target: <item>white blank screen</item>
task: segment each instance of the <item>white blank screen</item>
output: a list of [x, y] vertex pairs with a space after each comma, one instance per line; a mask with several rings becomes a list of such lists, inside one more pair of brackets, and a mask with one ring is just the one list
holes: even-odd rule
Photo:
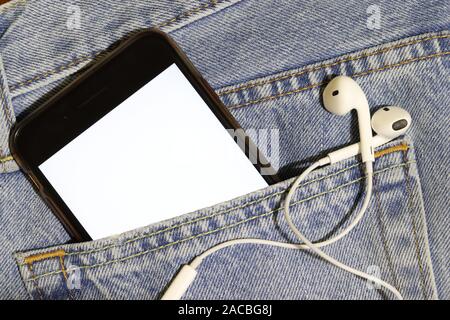
[[216, 204], [267, 186], [267, 182], [262, 177], [175, 64], [163, 72], [39, 166], [45, 176], [92, 238], [97, 239], [116, 234]]

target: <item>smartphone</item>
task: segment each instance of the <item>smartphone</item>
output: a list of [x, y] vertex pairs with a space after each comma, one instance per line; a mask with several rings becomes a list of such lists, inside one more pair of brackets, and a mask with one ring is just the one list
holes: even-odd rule
[[156, 30], [148, 30], [137, 34], [125, 42], [13, 128], [10, 141], [13, 156], [75, 241], [98, 239], [117, 234], [222, 202], [267, 186], [278, 181], [275, 171], [242, 129], [212, 89], [170, 37]]

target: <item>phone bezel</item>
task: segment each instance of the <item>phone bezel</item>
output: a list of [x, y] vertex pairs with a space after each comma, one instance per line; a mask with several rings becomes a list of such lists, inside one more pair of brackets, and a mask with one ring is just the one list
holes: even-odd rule
[[[92, 239], [39, 169], [38, 166], [112, 110], [173, 63], [176, 64], [226, 129], [242, 129], [214, 91], [195, 68], [182, 51], [168, 35], [157, 30], [152, 29], [140, 32], [120, 45], [79, 77], [16, 125], [13, 129], [10, 138], [10, 145], [13, 157], [24, 171], [75, 241], [88, 241]], [[245, 152], [247, 156], [257, 160], [255, 166], [258, 171], [268, 163], [248, 137], [237, 136], [245, 142]], [[262, 175], [269, 185], [279, 182], [279, 178], [275, 175]], [[256, 150], [257, 156], [249, 153]]]

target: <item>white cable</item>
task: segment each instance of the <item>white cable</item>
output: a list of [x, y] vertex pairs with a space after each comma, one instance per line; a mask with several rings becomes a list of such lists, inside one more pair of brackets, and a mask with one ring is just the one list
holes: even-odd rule
[[292, 197], [300, 184], [308, 174], [319, 167], [330, 163], [330, 159], [326, 157], [314, 163], [303, 172], [294, 182], [289, 191], [284, 204], [284, 214], [289, 226], [294, 233], [305, 244], [292, 244], [275, 241], [252, 238], [230, 240], [219, 244], [207, 250], [198, 256], [189, 264], [182, 267], [162, 297], [161, 300], [171, 300], [180, 299], [190, 285], [194, 281], [196, 274], [196, 270], [205, 258], [218, 251], [231, 246], [241, 244], [253, 244], [268, 245], [290, 249], [297, 249], [301, 250], [310, 249], [325, 260], [342, 269], [363, 278], [378, 284], [389, 290], [399, 299], [403, 298], [396, 288], [380, 279], [345, 265], [325, 253], [319, 248], [334, 243], [348, 234], [359, 222], [362, 218], [369, 204], [372, 191], [372, 163], [367, 161], [366, 165], [367, 181], [365, 198], [360, 210], [355, 218], [341, 233], [330, 239], [313, 244], [304, 236], [300, 232], [293, 223], [291, 218], [289, 209]]
[[236, 239], [227, 241], [214, 246], [204, 252], [193, 260], [190, 264], [184, 265], [173, 279], [161, 299], [162, 300], [179, 300], [184, 294], [190, 285], [195, 279], [197, 273], [196, 270], [206, 257], [218, 251], [228, 247], [240, 244], [252, 244], [267, 245], [289, 249], [307, 249], [308, 247], [304, 245], [279, 242], [275, 241], [252, 238], [247, 238], [243, 239]]
[[[346, 236], [361, 220], [370, 202], [372, 191], [372, 179], [368, 177], [367, 182], [366, 194], [361, 208], [358, 213], [354, 219], [342, 232], [335, 236], [327, 240], [315, 243], [313, 244], [317, 247], [323, 247], [334, 243]], [[295, 194], [295, 192], [298, 188], [300, 183], [313, 171], [318, 168], [328, 163], [327, 158], [324, 158], [316, 162], [311, 165], [295, 180], [291, 187], [287, 197], [285, 201], [285, 210], [287, 203], [289, 207], [291, 197]], [[369, 167], [366, 166], [366, 172], [372, 174], [372, 165], [371, 161]], [[289, 225], [291, 229], [295, 232], [291, 225]]]
[[239, 244], [257, 244], [274, 246], [289, 249], [306, 249], [307, 247], [303, 245], [299, 244], [293, 244], [280, 242], [276, 241], [266, 240], [254, 238], [245, 238], [243, 239], [236, 239], [227, 241], [219, 244], [209, 249], [198, 256], [190, 263], [190, 266], [196, 269], [206, 257], [218, 251], [231, 246]]
[[[355, 275], [373, 282], [384, 287], [393, 293], [398, 299], [403, 300], [402, 296], [395, 287], [384, 281], [378, 278], [348, 266], [335, 259], [327, 254], [303, 235], [298, 229], [293, 222], [290, 215], [290, 206], [291, 200], [302, 178], [306, 176], [310, 172], [321, 165], [317, 162], [312, 165], [300, 176], [296, 180], [289, 191], [284, 204], [284, 216], [289, 226], [296, 236], [315, 253], [322, 258], [335, 266]], [[366, 182], [366, 193], [365, 200], [361, 209], [360, 212], [362, 216], [366, 210], [371, 196], [373, 175], [372, 162], [366, 162], [366, 171], [367, 175]], [[361, 218], [354, 220], [352, 224], [352, 229]]]

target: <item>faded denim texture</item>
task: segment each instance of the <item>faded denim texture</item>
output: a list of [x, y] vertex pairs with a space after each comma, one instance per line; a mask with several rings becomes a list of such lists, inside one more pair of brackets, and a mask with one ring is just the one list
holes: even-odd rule
[[[380, 148], [375, 165], [374, 194], [364, 219], [348, 236], [324, 250], [350, 266], [369, 272], [380, 272], [381, 278], [396, 286], [406, 299], [450, 299], [449, 178], [449, 94], [450, 14], [450, 4], [442, 1], [377, 1], [381, 11], [381, 28], [372, 30], [366, 27], [368, 1], [267, 1], [247, 0], [187, 1], [107, 1], [17, 1], [0, 8], [0, 171], [0, 298], [67, 299], [157, 299], [181, 265], [211, 246], [229, 239], [252, 237], [289, 241], [294, 239], [279, 213], [284, 194], [295, 176], [312, 161], [332, 150], [358, 141], [356, 117], [335, 117], [321, 106], [321, 90], [330, 77], [340, 74], [354, 77], [363, 88], [373, 111], [384, 105], [396, 104], [408, 110], [414, 122], [408, 135]], [[11, 159], [7, 141], [11, 126], [80, 73], [90, 64], [134, 31], [157, 26], [175, 39], [214, 88], [244, 128], [279, 129], [281, 142], [280, 174], [287, 181], [224, 203], [110, 238], [82, 244], [67, 244], [69, 237]], [[230, 298], [311, 299], [391, 299], [390, 293], [371, 289], [365, 281], [334, 267], [306, 252], [252, 245], [227, 248], [207, 258], [200, 268], [198, 277], [185, 295], [186, 299]], [[364, 191], [363, 170], [355, 157], [313, 173], [297, 192], [292, 208], [293, 220], [310, 239], [317, 240], [329, 237], [345, 227], [357, 209]], [[78, 5], [81, 11], [81, 29], [67, 29], [69, 5]]]

